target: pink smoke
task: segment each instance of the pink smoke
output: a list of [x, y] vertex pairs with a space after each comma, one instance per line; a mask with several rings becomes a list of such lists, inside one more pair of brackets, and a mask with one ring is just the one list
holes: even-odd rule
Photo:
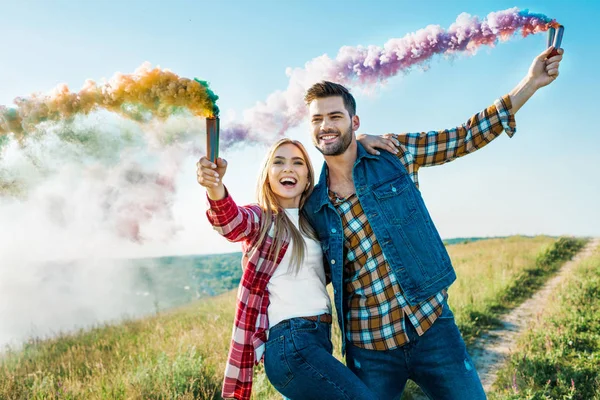
[[307, 62], [304, 68], [288, 69], [289, 83], [287, 90], [272, 93], [265, 102], [260, 102], [244, 112], [244, 121], [234, 123], [222, 130], [222, 137], [225, 145], [247, 141], [270, 143], [275, 137], [283, 136], [288, 129], [297, 126], [304, 120], [307, 110], [303, 100], [305, 90], [318, 81], [323, 80], [335, 81], [349, 87], [369, 89], [402, 72], [407, 73], [413, 67], [423, 64], [436, 55], [449, 55], [459, 53], [475, 54], [482, 45], [493, 46], [499, 41], [504, 42], [520, 31], [523, 37], [548, 30], [550, 26], [556, 25], [556, 21], [542, 14], [533, 14], [527, 10], [511, 9], [491, 13], [483, 20], [465, 13], [458, 16], [456, 21], [446, 31], [438, 25], [431, 25], [403, 37], [390, 39], [383, 47], [372, 45], [367, 47], [359, 46], [355, 47], [345, 46], [340, 49], [334, 60], [324, 55]]

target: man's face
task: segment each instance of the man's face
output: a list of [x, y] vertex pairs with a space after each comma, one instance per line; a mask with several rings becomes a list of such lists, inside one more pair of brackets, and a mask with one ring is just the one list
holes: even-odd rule
[[309, 105], [309, 111], [313, 144], [324, 156], [335, 156], [344, 153], [354, 139], [354, 131], [358, 130], [359, 121], [357, 116], [351, 117], [345, 107], [342, 96], [335, 96], [333, 97], [321, 98], [313, 100]]

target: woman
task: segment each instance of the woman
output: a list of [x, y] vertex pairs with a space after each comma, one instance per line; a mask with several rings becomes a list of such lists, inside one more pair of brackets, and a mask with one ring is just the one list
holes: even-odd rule
[[[227, 169], [227, 161], [220, 159], [213, 163], [203, 156], [197, 164], [198, 182], [206, 188], [210, 207], [207, 213], [209, 221], [218, 232], [230, 241], [243, 243], [243, 274], [237, 294], [237, 307], [222, 393], [224, 398], [249, 399], [251, 394], [253, 366], [264, 359], [266, 374], [273, 386], [283, 395], [292, 399], [376, 399], [374, 395], [354, 374], [332, 355], [331, 332], [331, 304], [326, 288], [326, 281], [321, 248], [313, 230], [299, 212], [314, 186], [314, 172], [308, 155], [301, 142], [284, 138], [272, 146], [263, 164], [257, 186], [258, 203], [242, 207], [237, 206], [221, 181]], [[369, 152], [376, 153], [375, 147], [389, 149], [389, 141], [384, 142], [379, 137], [366, 135], [361, 138], [361, 142]]]

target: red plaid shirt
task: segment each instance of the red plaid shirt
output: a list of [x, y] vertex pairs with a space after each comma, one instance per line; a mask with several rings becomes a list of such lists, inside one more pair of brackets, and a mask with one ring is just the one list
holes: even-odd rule
[[210, 208], [207, 212], [207, 216], [214, 229], [231, 242], [242, 242], [243, 257], [242, 261], [243, 275], [238, 289], [236, 313], [222, 390], [222, 397], [243, 400], [250, 399], [254, 365], [259, 363], [264, 353], [264, 346], [267, 340], [266, 332], [269, 327], [267, 312], [269, 298], [267, 284], [283, 257], [290, 241], [289, 236], [283, 237], [283, 245], [277, 257], [269, 256], [273, 249], [272, 228], [261, 242], [257, 244], [263, 213], [262, 209], [256, 204], [238, 207], [228, 193], [224, 199], [216, 201], [208, 199]]

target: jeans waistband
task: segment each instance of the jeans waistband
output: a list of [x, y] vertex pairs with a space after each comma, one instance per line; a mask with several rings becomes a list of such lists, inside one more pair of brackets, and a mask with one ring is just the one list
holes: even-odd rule
[[316, 315], [318, 316], [296, 317], [284, 320], [280, 322], [274, 326], [270, 328], [272, 330], [277, 328], [277, 329], [286, 327], [290, 325], [290, 320], [301, 319], [312, 321], [315, 322], [320, 322], [326, 324], [332, 324], [332, 315], [327, 313], [326, 314]]

